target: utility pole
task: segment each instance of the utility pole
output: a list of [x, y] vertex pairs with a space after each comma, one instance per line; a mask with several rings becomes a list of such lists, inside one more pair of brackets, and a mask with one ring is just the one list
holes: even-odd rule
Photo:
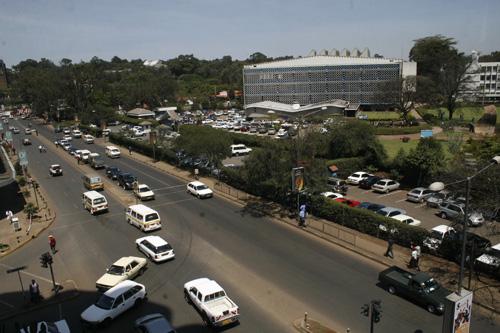
[[380, 322], [382, 310], [381, 309], [381, 300], [372, 300], [369, 304], [365, 304], [360, 308], [362, 309], [361, 314], [370, 319], [370, 333], [374, 333], [374, 324]]

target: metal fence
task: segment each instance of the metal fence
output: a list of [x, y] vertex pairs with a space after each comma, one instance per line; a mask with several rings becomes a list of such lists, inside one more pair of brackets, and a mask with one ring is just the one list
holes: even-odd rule
[[240, 200], [246, 200], [250, 198], [250, 195], [242, 191], [236, 189], [226, 184], [220, 182], [216, 182], [214, 185], [214, 189], [217, 191], [221, 192], [228, 195]]

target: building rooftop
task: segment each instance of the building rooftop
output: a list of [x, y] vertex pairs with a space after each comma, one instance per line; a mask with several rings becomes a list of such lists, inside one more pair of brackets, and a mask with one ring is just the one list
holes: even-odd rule
[[299, 113], [305, 111], [313, 110], [319, 108], [331, 106], [339, 108], [346, 108], [349, 104], [348, 102], [340, 99], [335, 100], [327, 101], [319, 103], [305, 105], [301, 106], [298, 104], [287, 104], [278, 102], [270, 101], [265, 101], [249, 104], [245, 106], [246, 109], [251, 108], [259, 108], [292, 113]]
[[404, 62], [400, 59], [379, 58], [357, 57], [334, 56], [324, 55], [320, 55], [318, 56], [314, 56], [290, 59], [244, 66], [245, 69], [257, 68], [255, 69], [264, 68], [295, 67], [322, 66], [353, 65], [385, 64], [393, 64]]

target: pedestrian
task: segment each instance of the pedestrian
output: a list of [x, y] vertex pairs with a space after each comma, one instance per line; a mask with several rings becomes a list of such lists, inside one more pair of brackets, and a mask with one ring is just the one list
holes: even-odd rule
[[421, 247], [418, 245], [415, 246], [416, 256], [416, 267], [419, 272], [420, 270], [419, 262], [421, 257]]
[[56, 240], [54, 236], [52, 235], [50, 235], [48, 236], [49, 240], [49, 244], [52, 254], [55, 254], [57, 252], [56, 247]]
[[40, 297], [40, 293], [39, 286], [35, 280], [33, 278], [29, 287], [30, 296], [31, 302], [35, 303], [36, 302], [38, 301]]
[[129, 154], [130, 156], [132, 153], [132, 147], [130, 146], [128, 146]]
[[40, 153], [42, 153], [42, 149], [43, 149], [42, 145], [39, 145], [38, 148]]
[[306, 217], [307, 215], [306, 206], [307, 205], [303, 204], [299, 207], [299, 226], [304, 227], [305, 227], [306, 223]]
[[384, 256], [389, 257], [392, 259], [394, 258], [393, 253], [393, 249], [394, 239], [393, 241], [392, 237], [389, 237], [387, 241], [387, 249], [384, 255]]

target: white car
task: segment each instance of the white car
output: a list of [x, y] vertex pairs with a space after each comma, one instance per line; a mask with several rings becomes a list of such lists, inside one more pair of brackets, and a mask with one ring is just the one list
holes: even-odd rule
[[135, 182], [133, 187], [133, 191], [134, 195], [142, 201], [147, 200], [154, 200], [155, 196], [154, 192], [150, 189], [148, 185], [144, 184], [140, 184], [136, 182]]
[[443, 240], [448, 234], [451, 234], [456, 232], [454, 228], [446, 225], [439, 225], [437, 226], [432, 228], [430, 234], [430, 236], [424, 239], [423, 244], [424, 246], [433, 251], [437, 251]]
[[72, 134], [74, 138], [81, 138], [82, 136], [82, 134], [80, 130], [76, 129], [72, 131]]
[[392, 219], [399, 221], [408, 225], [415, 226], [417, 226], [421, 225], [421, 221], [407, 215], [401, 214], [393, 216], [392, 215]]
[[146, 297], [146, 289], [144, 285], [129, 280], [125, 280], [107, 291], [93, 304], [86, 309], [81, 315], [81, 319], [85, 325], [96, 326], [100, 324], [106, 325], [110, 324], [112, 320], [134, 306], [139, 306]]
[[108, 289], [113, 287], [119, 283], [126, 280], [131, 279], [139, 275], [142, 275], [145, 270], [147, 266], [147, 261], [145, 258], [130, 256], [128, 257], [123, 257], [118, 260], [107, 269], [107, 272], [96, 281], [96, 288], [100, 290]]
[[73, 139], [71, 135], [64, 135], [63, 139], [67, 141], [72, 141], [72, 139]]
[[120, 151], [117, 147], [113, 146], [106, 146], [105, 151], [107, 156], [111, 158], [116, 158], [120, 157]]
[[365, 179], [373, 175], [366, 172], [356, 172], [352, 174], [346, 179], [347, 183], [355, 185], [358, 185], [360, 181]]
[[333, 192], [324, 192], [322, 193], [321, 194], [321, 195], [327, 198], [334, 199], [341, 198], [345, 197], [342, 194]]
[[63, 319], [55, 322], [51, 322], [41, 321], [37, 323], [28, 327], [24, 327], [20, 329], [19, 333], [48, 333], [46, 332], [53, 333], [70, 333], [70, 330], [66, 320]]
[[94, 139], [96, 139], [91, 135], [87, 134], [83, 136], [83, 141], [88, 144], [90, 144], [94, 143]]
[[55, 176], [61, 176], [63, 175], [63, 171], [60, 165], [58, 164], [54, 164], [49, 167], [49, 175], [54, 177]]
[[187, 302], [194, 305], [202, 316], [203, 320], [207, 326], [221, 327], [239, 321], [239, 308], [226, 294], [224, 290], [216, 281], [206, 278], [199, 278], [188, 282], [184, 286], [184, 296]]
[[395, 190], [399, 189], [400, 185], [398, 182], [390, 179], [382, 179], [377, 182], [371, 187], [374, 192], [377, 192], [388, 193]]
[[166, 261], [175, 257], [175, 253], [170, 244], [163, 239], [159, 236], [147, 236], [135, 240], [137, 248], [153, 261], [158, 262]]
[[202, 198], [208, 198], [213, 196], [213, 191], [206, 185], [201, 182], [197, 181], [194, 181], [187, 184], [187, 192], [192, 194], [196, 196], [201, 199]]

